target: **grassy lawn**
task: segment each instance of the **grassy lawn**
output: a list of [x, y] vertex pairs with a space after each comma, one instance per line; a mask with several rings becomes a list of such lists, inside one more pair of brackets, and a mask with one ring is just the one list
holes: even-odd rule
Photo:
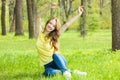
[[[72, 80], [120, 80], [120, 51], [114, 52], [111, 51], [111, 31], [109, 30], [105, 30], [103, 31], [89, 32], [87, 37], [84, 38], [79, 36], [79, 32], [73, 31], [69, 31], [65, 33], [60, 37], [61, 53], [62, 54], [65, 56], [68, 62], [68, 67], [73, 70], [76, 69], [80, 70], [81, 71], [85, 71], [89, 74], [86, 76], [78, 76], [74, 74], [73, 75]], [[9, 34], [6, 36], [0, 36], [0, 80], [65, 80], [63, 76], [58, 75], [54, 77], [49, 78], [42, 75], [44, 68], [40, 66], [39, 61], [39, 57], [36, 48], [36, 41], [35, 39], [31, 40], [29, 40], [27, 35], [26, 35], [22, 37], [14, 37], [14, 34]]]

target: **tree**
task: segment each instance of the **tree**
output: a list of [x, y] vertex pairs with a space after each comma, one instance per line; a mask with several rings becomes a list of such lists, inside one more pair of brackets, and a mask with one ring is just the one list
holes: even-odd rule
[[102, 13], [103, 8], [104, 0], [100, 0], [100, 15], [103, 15], [103, 11]]
[[27, 7], [28, 15], [28, 19], [29, 25], [28, 23], [29, 27], [29, 38], [34, 38], [35, 37], [34, 33], [35, 23], [35, 18], [34, 9], [35, 11], [34, 7], [35, 5], [34, 4], [34, 0], [26, 0], [27, 2]]
[[91, 7], [92, 0], [88, 0], [88, 7], [91, 8], [92, 6]]
[[68, 20], [72, 7], [72, 0], [62, 0], [65, 12], [66, 17]]
[[2, 35], [6, 35], [6, 21], [5, 23], [6, 14], [5, 16], [6, 10], [6, 6], [5, 8], [6, 4], [6, 0], [2, 0], [2, 6], [1, 17], [1, 21], [2, 31]]
[[[54, 11], [51, 7], [50, 14], [50, 16], [53, 17]], [[51, 4], [53, 1], [54, 0], [51, 0]]]
[[15, 0], [10, 0], [9, 3], [9, 17], [10, 27], [9, 32], [14, 32], [15, 30]]
[[116, 51], [114, 50], [120, 50], [120, 0], [112, 0], [112, 50]]
[[92, 14], [91, 10], [92, 8], [92, 4], [91, 6], [92, 0], [88, 0], [88, 14]]
[[16, 16], [15, 17], [15, 36], [22, 35], [24, 35], [23, 28], [23, 24], [22, 20], [23, 20], [22, 7], [22, 1], [24, 0], [16, 0], [15, 9]]
[[[63, 24], [65, 24], [69, 17], [72, 10], [73, 4], [73, 0], [58, 0], [59, 5], [61, 9], [61, 14], [60, 12], [63, 22]], [[65, 19], [66, 19], [66, 20], [65, 21]]]
[[85, 10], [82, 15], [81, 17], [80, 26], [80, 32], [81, 36], [85, 37], [87, 35], [87, 31], [86, 20], [86, 15], [87, 13], [86, 12], [87, 8], [86, 10], [87, 6], [86, 7], [87, 3], [87, 0], [81, 0], [81, 5], [85, 6], [84, 7], [84, 11]]

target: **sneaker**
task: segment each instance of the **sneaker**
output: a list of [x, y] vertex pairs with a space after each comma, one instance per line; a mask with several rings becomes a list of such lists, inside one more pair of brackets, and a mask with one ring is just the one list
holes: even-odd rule
[[74, 70], [73, 73], [79, 75], [86, 76], [87, 74], [87, 72], [82, 72], [78, 70]]
[[70, 80], [71, 79], [71, 75], [70, 71], [66, 71], [62, 74], [66, 77], [66, 80]]

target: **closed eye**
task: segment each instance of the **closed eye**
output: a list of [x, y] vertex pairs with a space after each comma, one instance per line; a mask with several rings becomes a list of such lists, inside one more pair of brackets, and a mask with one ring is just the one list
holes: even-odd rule
[[55, 26], [52, 22], [48, 22], [52, 25]]

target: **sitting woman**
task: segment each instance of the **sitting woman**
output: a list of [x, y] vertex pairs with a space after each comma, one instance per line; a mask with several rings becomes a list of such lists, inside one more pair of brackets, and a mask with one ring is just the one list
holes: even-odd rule
[[[44, 30], [41, 32], [40, 33], [37, 39], [37, 48], [40, 58], [40, 64], [44, 66], [45, 70], [44, 74], [47, 76], [52, 76], [58, 74], [62, 74], [67, 78], [71, 78], [71, 73], [69, 69], [67, 67], [66, 60], [59, 52], [59, 40], [58, 42], [59, 37], [61, 34], [62, 33], [59, 20], [56, 18], [52, 18], [50, 19], [46, 22], [46, 24]], [[79, 7], [79, 15], [78, 13], [79, 17], [82, 13], [83, 11], [83, 8], [81, 7]]]

